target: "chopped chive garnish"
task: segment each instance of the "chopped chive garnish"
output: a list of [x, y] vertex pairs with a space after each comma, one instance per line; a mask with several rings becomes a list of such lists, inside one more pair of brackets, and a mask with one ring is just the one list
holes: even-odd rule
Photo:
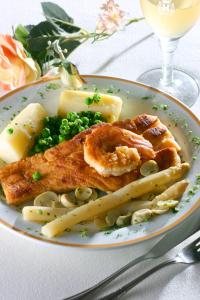
[[13, 128], [8, 128], [7, 130], [8, 134], [11, 134], [9, 135], [13, 134], [14, 131]]

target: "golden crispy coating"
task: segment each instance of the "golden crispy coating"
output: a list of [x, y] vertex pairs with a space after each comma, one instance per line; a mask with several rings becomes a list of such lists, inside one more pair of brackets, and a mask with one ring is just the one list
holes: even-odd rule
[[[72, 140], [64, 142], [48, 150], [42, 154], [38, 154], [8, 165], [0, 169], [0, 179], [8, 204], [18, 204], [33, 199], [36, 195], [49, 190], [60, 193], [80, 187], [86, 186], [99, 189], [105, 191], [114, 191], [127, 184], [139, 178], [139, 168], [119, 176], [114, 176], [104, 177], [100, 174], [84, 160], [84, 145], [86, 138], [93, 134], [94, 131], [105, 126], [124, 128], [142, 136], [138, 139], [139, 143], [134, 145], [138, 152], [142, 157], [142, 161], [153, 159], [148, 155], [144, 156], [144, 145], [159, 164], [160, 169], [168, 168], [169, 166], [179, 164], [180, 160], [177, 152], [180, 148], [167, 128], [160, 121], [157, 117], [143, 114], [131, 120], [127, 120], [114, 123], [112, 126], [104, 123], [96, 125], [86, 130], [75, 136]], [[34, 181], [32, 176], [35, 171], [40, 171], [42, 178], [38, 181]], [[133, 145], [133, 141], [125, 146], [130, 147]]]
[[87, 135], [86, 140], [84, 144], [84, 159], [91, 167], [95, 168], [98, 173], [105, 177], [111, 175], [115, 176], [119, 176], [123, 174], [131, 171], [137, 168], [140, 164], [142, 160], [154, 159], [155, 153], [150, 142], [146, 140], [140, 135], [138, 135], [128, 130], [113, 126], [107, 125], [94, 129], [91, 134]]

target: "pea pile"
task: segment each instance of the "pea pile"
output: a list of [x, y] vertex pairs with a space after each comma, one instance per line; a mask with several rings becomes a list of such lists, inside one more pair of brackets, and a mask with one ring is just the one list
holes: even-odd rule
[[39, 135], [35, 138], [35, 143], [29, 154], [32, 155], [36, 153], [44, 152], [46, 150], [66, 140], [70, 140], [72, 138], [77, 134], [93, 125], [103, 122], [106, 122], [105, 118], [103, 117], [101, 112], [83, 111], [78, 113], [74, 112], [69, 112], [65, 118], [62, 118], [58, 116], [50, 116], [46, 117], [43, 121], [44, 123], [44, 127]]

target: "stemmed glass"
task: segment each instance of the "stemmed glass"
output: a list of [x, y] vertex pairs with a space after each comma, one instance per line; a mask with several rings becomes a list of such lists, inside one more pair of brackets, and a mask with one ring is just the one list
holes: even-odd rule
[[140, 0], [142, 10], [146, 19], [150, 24], [159, 39], [163, 55], [163, 64], [162, 68], [153, 69], [145, 72], [137, 79], [139, 81], [157, 88], [166, 92], [174, 96], [189, 106], [193, 106], [199, 95], [199, 87], [195, 78], [183, 71], [173, 68], [173, 56], [178, 44], [179, 39], [188, 31], [191, 29], [198, 19], [200, 15], [200, 0]]

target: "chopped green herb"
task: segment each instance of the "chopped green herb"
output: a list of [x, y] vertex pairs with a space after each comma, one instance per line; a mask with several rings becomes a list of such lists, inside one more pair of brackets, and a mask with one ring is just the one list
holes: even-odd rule
[[33, 173], [32, 176], [33, 180], [35, 181], [39, 181], [42, 177], [41, 173], [38, 171], [37, 171]]
[[194, 189], [190, 189], [188, 192], [189, 195], [195, 195], [195, 190]]
[[112, 230], [106, 230], [108, 231], [104, 231], [104, 235], [108, 235], [112, 233], [114, 231]]
[[196, 136], [193, 136], [192, 139], [192, 141], [195, 145], [200, 146], [200, 137]]
[[151, 95], [147, 96], [144, 96], [140, 98], [143, 100], [148, 100], [153, 98], [153, 96]]
[[157, 110], [161, 109], [165, 111], [168, 110], [168, 105], [164, 104], [154, 104], [152, 107], [152, 109]]
[[98, 87], [96, 85], [92, 87], [94, 88], [93, 89], [96, 94], [98, 91]]
[[61, 87], [60, 84], [54, 83], [49, 83], [46, 87], [46, 89], [47, 91], [52, 90], [56, 90], [60, 88]]
[[43, 213], [44, 212], [40, 209], [36, 211], [37, 214], [42, 215]]
[[193, 157], [192, 155], [192, 159], [195, 160], [197, 159], [197, 156], [194, 155]]
[[158, 110], [159, 109], [159, 105], [158, 104], [154, 104], [152, 107], [153, 110]]
[[11, 109], [9, 108], [12, 108], [12, 106], [4, 106], [2, 109], [7, 111]]
[[89, 233], [87, 228], [85, 228], [81, 230], [80, 233], [82, 238], [87, 238]]
[[39, 91], [37, 93], [41, 98], [42, 99], [46, 98], [44, 97], [44, 93]]
[[183, 128], [187, 129], [189, 126], [189, 124], [185, 121], [184, 120], [183, 127]]
[[105, 235], [109, 235], [110, 234], [116, 230], [118, 230], [120, 227], [115, 224], [115, 225], [112, 226], [107, 228], [106, 230], [104, 229], [103, 231]]
[[200, 186], [200, 175], [196, 175], [196, 184], [199, 184]]
[[178, 213], [179, 212], [179, 208], [177, 207], [175, 207], [171, 209], [173, 213]]
[[200, 188], [200, 174], [197, 174], [196, 177], [195, 181], [193, 185], [189, 190], [188, 193], [187, 202], [189, 202], [191, 198], [195, 195]]
[[14, 130], [13, 128], [8, 128], [7, 130], [8, 134], [11, 134], [9, 135], [13, 134]]
[[109, 88], [105, 91], [108, 93], [114, 93], [113, 89]]
[[21, 102], [25, 102], [29, 99], [27, 97], [23, 96], [22, 97], [22, 98]]
[[168, 109], [168, 105], [161, 104], [160, 106], [163, 110], [167, 110]]
[[94, 95], [85, 99], [85, 104], [89, 106], [90, 105], [94, 103], [96, 104], [100, 102], [101, 98], [101, 96], [99, 94], [95, 93], [94, 94]]

